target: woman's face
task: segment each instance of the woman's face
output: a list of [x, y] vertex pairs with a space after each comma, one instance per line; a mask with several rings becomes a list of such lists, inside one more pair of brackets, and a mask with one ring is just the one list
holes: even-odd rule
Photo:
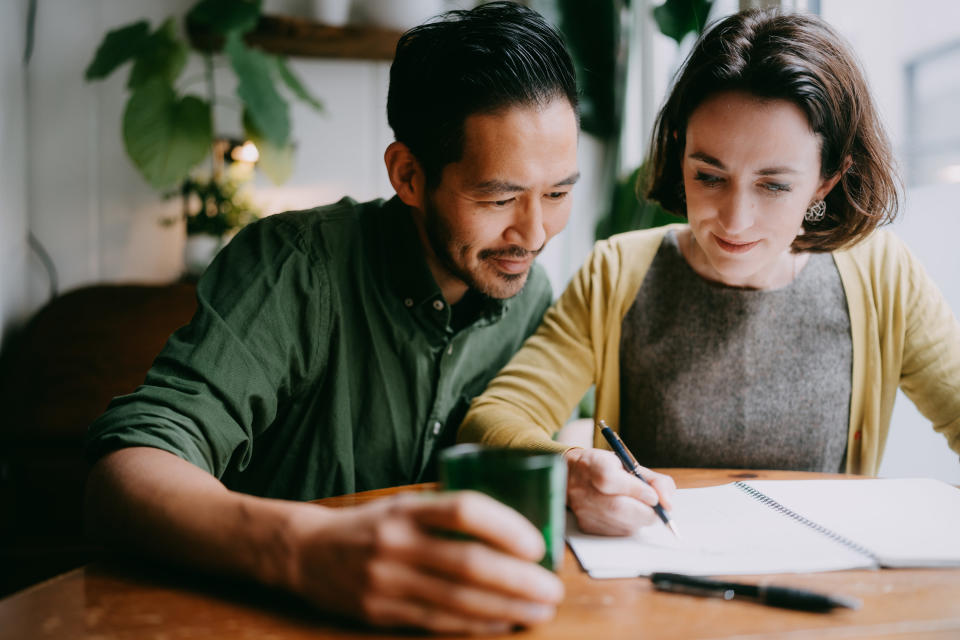
[[710, 97], [692, 113], [686, 128], [683, 171], [688, 220], [694, 241], [687, 243], [684, 254], [691, 266], [703, 277], [732, 286], [762, 288], [781, 286], [789, 282], [796, 273], [798, 261], [788, 248], [800, 231], [806, 209], [812, 202], [824, 198], [840, 176], [823, 181], [820, 176], [820, 140], [810, 128], [804, 113], [793, 103], [783, 100], [763, 100], [743, 92], [723, 92]]

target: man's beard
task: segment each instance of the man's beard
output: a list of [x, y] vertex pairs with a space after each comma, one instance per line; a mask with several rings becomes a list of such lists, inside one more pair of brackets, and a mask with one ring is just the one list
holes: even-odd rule
[[[433, 251], [439, 261], [448, 272], [463, 282], [471, 289], [488, 298], [503, 299], [512, 297], [519, 294], [525, 283], [530, 270], [520, 273], [504, 273], [494, 268], [490, 270], [494, 276], [503, 286], [499, 287], [488, 282], [483, 282], [467, 269], [457, 263], [454, 253], [458, 252], [463, 256], [467, 253], [458, 250], [466, 246], [455, 240], [449, 226], [434, 205], [432, 198], [427, 197], [424, 204], [424, 224], [427, 237]], [[542, 248], [532, 252], [517, 246], [513, 246], [503, 249], [484, 249], [477, 253], [478, 265], [482, 265], [488, 260], [502, 257], [520, 259], [539, 254]]]

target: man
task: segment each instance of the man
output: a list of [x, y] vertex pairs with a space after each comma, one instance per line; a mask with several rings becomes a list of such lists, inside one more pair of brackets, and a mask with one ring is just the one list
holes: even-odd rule
[[[537, 325], [551, 298], [549, 285], [532, 260], [567, 221], [577, 172], [577, 98], [572, 64], [557, 33], [534, 12], [511, 3], [493, 3], [409, 31], [400, 41], [390, 75], [388, 118], [396, 138], [383, 156], [396, 198], [357, 205], [350, 199], [311, 211], [277, 215], [245, 228], [218, 257], [198, 285], [199, 308], [191, 324], [174, 334], [137, 392], [115, 400], [89, 432], [88, 455], [94, 463], [87, 490], [88, 526], [95, 537], [207, 570], [244, 577], [288, 589], [327, 610], [390, 626], [416, 626], [442, 632], [495, 632], [551, 618], [563, 591], [557, 577], [532, 563], [544, 554], [541, 535], [520, 515], [484, 496], [470, 493], [388, 500], [353, 509], [331, 510], [297, 501], [431, 479], [436, 452], [453, 437], [467, 406]], [[434, 535], [435, 530], [460, 531], [473, 541]]]

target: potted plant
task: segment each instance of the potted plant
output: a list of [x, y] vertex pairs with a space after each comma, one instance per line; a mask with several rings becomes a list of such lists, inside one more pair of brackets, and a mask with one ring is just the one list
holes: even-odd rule
[[[277, 86], [320, 111], [322, 107], [287, 65], [284, 58], [246, 45], [244, 38], [260, 21], [262, 0], [198, 0], [186, 14], [181, 26], [172, 16], [153, 30], [145, 19], [110, 31], [105, 35], [84, 75], [88, 81], [102, 80], [127, 63], [131, 63], [126, 85], [128, 94], [122, 121], [123, 143], [128, 156], [143, 178], [153, 187], [165, 191], [176, 185], [184, 201], [183, 213], [188, 237], [204, 233], [219, 239], [217, 249], [229, 233], [256, 216], [242, 186], [249, 179], [224, 170], [222, 140], [214, 120], [215, 105], [224, 101], [216, 93], [213, 51], [196, 47], [197, 38], [184, 38], [184, 34], [207, 33], [222, 45], [222, 50], [237, 81], [236, 93], [244, 137], [256, 147], [260, 169], [277, 184], [289, 177], [293, 152], [288, 101]], [[190, 57], [195, 55], [202, 57], [203, 73], [193, 77], [182, 77]], [[209, 171], [202, 175], [198, 168], [209, 158]]]

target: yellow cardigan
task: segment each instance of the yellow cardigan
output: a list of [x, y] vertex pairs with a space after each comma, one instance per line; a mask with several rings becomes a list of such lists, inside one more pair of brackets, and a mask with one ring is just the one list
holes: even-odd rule
[[[616, 430], [619, 422], [619, 354], [622, 319], [630, 308], [668, 228], [683, 229], [685, 225], [673, 226], [620, 234], [598, 244], [560, 298], [547, 313], [540, 328], [474, 402], [458, 432], [458, 440], [541, 450], [565, 451], [568, 447], [552, 440], [552, 435], [565, 423], [590, 384], [596, 384], [596, 415]], [[879, 230], [857, 245], [833, 253], [847, 298], [852, 338], [853, 366], [846, 471], [875, 476], [883, 453], [898, 384], [954, 450], [960, 452], [960, 325], [926, 272], [894, 234]], [[595, 447], [607, 447], [601, 436], [595, 438]]]

